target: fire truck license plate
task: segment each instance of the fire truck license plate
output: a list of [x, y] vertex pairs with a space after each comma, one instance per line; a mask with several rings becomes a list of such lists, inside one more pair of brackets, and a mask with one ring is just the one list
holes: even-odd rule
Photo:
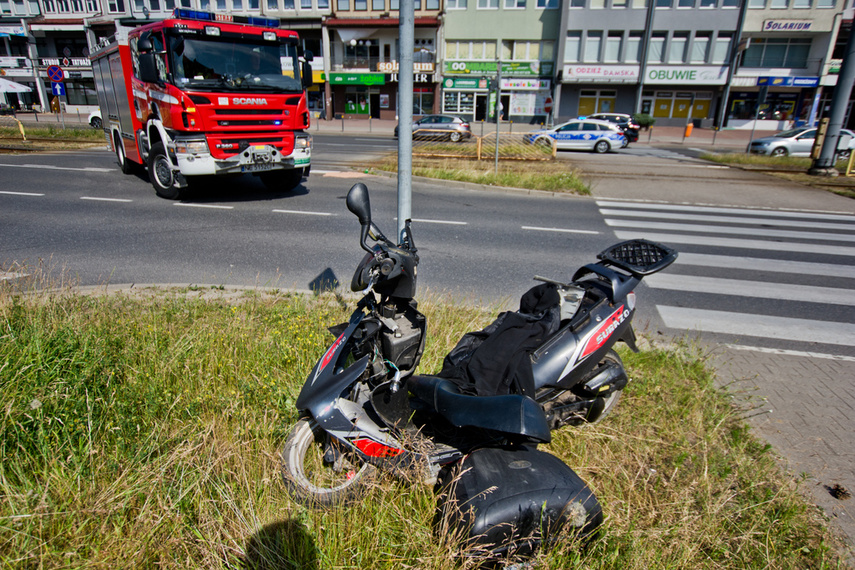
[[271, 163], [258, 163], [254, 164], [241, 165], [241, 172], [251, 172], [264, 171], [271, 170], [275, 166]]

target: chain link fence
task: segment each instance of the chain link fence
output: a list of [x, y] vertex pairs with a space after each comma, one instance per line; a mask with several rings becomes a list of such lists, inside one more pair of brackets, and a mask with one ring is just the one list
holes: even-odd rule
[[539, 136], [532, 133], [488, 133], [481, 136], [466, 136], [456, 131], [420, 128], [413, 132], [413, 156], [428, 158], [450, 158], [480, 160], [488, 160], [495, 159], [498, 150], [498, 160], [543, 161], [555, 160], [556, 155], [555, 141], [549, 137]]

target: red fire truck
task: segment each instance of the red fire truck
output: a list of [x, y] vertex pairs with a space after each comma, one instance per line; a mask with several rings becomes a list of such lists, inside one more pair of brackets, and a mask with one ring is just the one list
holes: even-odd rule
[[176, 8], [171, 18], [132, 29], [120, 28], [115, 37], [91, 50], [91, 58], [105, 134], [123, 172], [128, 174], [135, 164], [145, 165], [157, 195], [178, 200], [193, 177], [205, 175], [255, 174], [271, 189], [292, 190], [309, 174], [312, 142], [308, 129], [310, 122], [305, 89], [311, 85], [312, 75], [307, 60], [313, 56], [302, 51], [296, 32], [279, 29], [279, 20], [256, 17], [242, 17]]

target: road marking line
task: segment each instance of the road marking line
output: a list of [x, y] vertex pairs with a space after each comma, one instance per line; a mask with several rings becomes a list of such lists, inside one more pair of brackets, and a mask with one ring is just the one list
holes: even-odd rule
[[679, 244], [734, 248], [803, 253], [812, 253], [829, 255], [850, 256], [855, 257], [855, 248], [851, 247], [817, 244], [811, 244], [792, 242], [780, 242], [760, 240], [722, 238], [707, 236], [697, 236], [639, 231], [632, 232], [624, 231], [615, 231], [615, 236], [619, 239], [625, 240], [642, 238], [667, 244]]
[[[724, 216], [680, 213], [652, 212], [637, 212], [624, 210], [600, 208], [600, 213], [604, 216], [626, 216], [638, 218], [651, 218], [665, 220], [700, 221], [704, 222], [754, 224], [768, 226], [798, 227], [815, 229], [855, 231], [855, 224], [846, 224], [826, 223], [814, 221], [776, 220], [761, 218], [747, 218]], [[855, 218], [851, 221], [855, 222]]]
[[855, 306], [855, 290], [790, 284], [684, 275], [670, 274], [651, 275], [644, 279], [644, 283], [653, 288], [701, 293], [732, 295], [744, 297], [764, 298], [791, 301]]
[[842, 212], [833, 212], [809, 210], [784, 210], [719, 207], [673, 204], [649, 202], [615, 201], [605, 199], [596, 201], [597, 205], [601, 207], [666, 210], [689, 211], [715, 213], [748, 214], [758, 216], [774, 216], [787, 218], [798, 217], [832, 220], [855, 221], [855, 215]]
[[690, 253], [680, 253], [675, 263], [677, 265], [685, 265], [772, 272], [829, 276], [849, 278], [855, 278], [855, 266], [847, 265], [805, 262], [749, 257], [735, 257], [719, 255]]
[[194, 207], [198, 208], [221, 209], [226, 209], [230, 210], [234, 208], [231, 206], [214, 205], [204, 204], [182, 203], [176, 203], [175, 206]]
[[28, 193], [24, 192], [4, 191], [0, 191], [0, 194], [11, 195], [24, 196], [26, 196], [41, 197], [46, 195], [42, 193]]
[[577, 230], [557, 228], [538, 227], [532, 226], [521, 226], [521, 229], [526, 230], [558, 232], [563, 233], [586, 234], [597, 235], [601, 232], [596, 231], [584, 230]]
[[652, 222], [633, 220], [620, 220], [605, 218], [607, 226], [625, 228], [634, 228], [652, 230], [702, 232], [706, 233], [736, 235], [742, 234], [752, 236], [815, 240], [826, 241], [855, 241], [855, 231], [851, 234], [843, 234], [765, 229], [731, 226], [719, 226]]
[[13, 272], [4, 272], [0, 271], [0, 281], [16, 279], [26, 277], [30, 274], [17, 273]]
[[[414, 222], [425, 223], [439, 224], [452, 225], [468, 225], [468, 222], [454, 221], [440, 220], [424, 219], [420, 219], [414, 218], [410, 221]], [[397, 216], [395, 219], [397, 220]]]
[[855, 362], [855, 357], [851, 356], [803, 351], [788, 350], [763, 347], [747, 346], [732, 344], [724, 344], [723, 346], [731, 349], [738, 350], [767, 353], [781, 355], [835, 360], [842, 361]]
[[79, 199], [84, 200], [96, 201], [115, 202], [131, 202], [134, 200], [128, 199], [109, 198], [95, 197], [90, 197], [84, 196]]
[[759, 337], [837, 345], [850, 346], [855, 334], [855, 325], [848, 323], [831, 322], [753, 314], [695, 309], [678, 307], [657, 305], [657, 309], [665, 324], [669, 328], [754, 337]]
[[301, 211], [293, 210], [289, 210], [275, 209], [271, 211], [277, 213], [295, 214], [299, 214], [321, 216], [331, 216], [335, 214], [324, 212]]
[[25, 168], [60, 170], [74, 171], [91, 172], [111, 172], [115, 170], [111, 168], [85, 167], [80, 168], [78, 167], [64, 167], [51, 165], [29, 164], [4, 164], [0, 163], [0, 166], [10, 167]]

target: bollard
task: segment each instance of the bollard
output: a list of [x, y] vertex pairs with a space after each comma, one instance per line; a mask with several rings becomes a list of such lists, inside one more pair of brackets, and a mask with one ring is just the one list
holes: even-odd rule
[[684, 133], [684, 139], [690, 137], [692, 133], [693, 129], [693, 125], [694, 124], [690, 123], [685, 126]]

